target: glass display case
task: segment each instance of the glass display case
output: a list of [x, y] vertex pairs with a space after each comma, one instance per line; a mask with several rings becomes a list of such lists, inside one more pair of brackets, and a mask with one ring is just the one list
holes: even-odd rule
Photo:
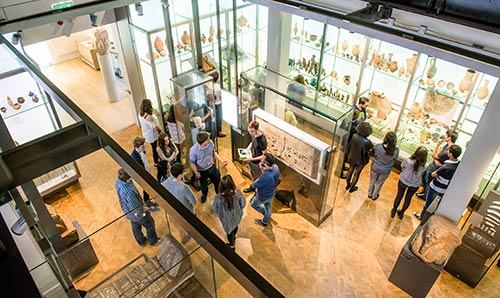
[[[246, 131], [249, 120], [255, 119], [259, 121], [261, 129], [267, 137], [268, 149], [277, 159], [281, 174], [281, 183], [277, 188], [292, 197], [291, 206], [300, 215], [315, 225], [320, 225], [332, 212], [341, 174], [343, 153], [345, 149], [353, 111], [353, 106], [340, 101], [309, 88], [300, 100], [303, 105], [301, 109], [295, 106], [299, 99], [288, 93], [288, 85], [293, 82], [289, 78], [259, 66], [241, 73], [242, 90], [249, 90], [240, 94], [239, 113], [240, 132]], [[299, 123], [293, 120], [296, 114], [306, 121]], [[242, 139], [245, 133], [241, 133]], [[233, 151], [238, 149], [233, 147]]]
[[[56, 110], [56, 105], [45, 91], [33, 78], [33, 77], [15, 62], [9, 66], [4, 63], [1, 68], [0, 81], [0, 114], [4, 123], [8, 130], [7, 132], [14, 141], [16, 146], [24, 144], [55, 131], [74, 122], [75, 121], [61, 121]], [[34, 180], [35, 185], [42, 196], [45, 196], [68, 185], [77, 181], [80, 176], [76, 163], [73, 162], [53, 171]], [[7, 50], [2, 46], [0, 52], [4, 58], [10, 57]]]
[[179, 148], [182, 157], [188, 157], [191, 146], [196, 143], [196, 135], [201, 131], [205, 131], [209, 132], [214, 143], [217, 146], [216, 134], [215, 113], [212, 76], [198, 70], [194, 70], [171, 79], [173, 89], [175, 94], [172, 100], [172, 106], [177, 124], [177, 129], [183, 132], [177, 131], [177, 135], [185, 135], [185, 141], [181, 143]]

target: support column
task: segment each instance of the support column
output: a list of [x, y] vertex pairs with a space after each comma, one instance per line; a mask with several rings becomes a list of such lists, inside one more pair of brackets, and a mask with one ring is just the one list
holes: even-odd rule
[[471, 198], [472, 198], [483, 176], [500, 146], [500, 133], [498, 115], [498, 111], [500, 111], [500, 80], [496, 85], [492, 93], [487, 106], [472, 137], [469, 145], [463, 156], [455, 174], [436, 212], [456, 222], [460, 219]]
[[94, 47], [98, 55], [98, 59], [101, 71], [102, 76], [104, 81], [108, 99], [111, 102], [118, 102], [120, 99], [117, 88], [115, 80], [115, 76], [110, 51], [110, 44], [107, 30], [103, 28], [98, 28], [94, 33], [95, 40], [94, 41]]
[[284, 13], [275, 8], [269, 7], [268, 10], [268, 41], [267, 64], [267, 68], [279, 73], [284, 74], [288, 73], [288, 57], [290, 45], [291, 27], [291, 14]]

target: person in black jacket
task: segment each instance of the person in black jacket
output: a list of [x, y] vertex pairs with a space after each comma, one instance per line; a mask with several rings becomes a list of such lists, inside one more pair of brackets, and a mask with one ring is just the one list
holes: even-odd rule
[[347, 183], [346, 188], [351, 193], [357, 190], [359, 188], [356, 186], [361, 172], [365, 166], [369, 161], [369, 153], [373, 148], [373, 144], [367, 137], [372, 133], [372, 129], [370, 124], [366, 122], [361, 122], [356, 128], [356, 132], [349, 143], [347, 150], [348, 150], [348, 161], [350, 165], [346, 178]]

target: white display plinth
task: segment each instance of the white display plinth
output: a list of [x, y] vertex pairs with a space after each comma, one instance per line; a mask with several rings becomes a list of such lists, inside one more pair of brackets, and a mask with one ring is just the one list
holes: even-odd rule
[[105, 55], [98, 55], [98, 59], [101, 71], [102, 76], [105, 84], [107, 95], [109, 102], [118, 102], [120, 99], [117, 86], [115, 81], [115, 77], [112, 60], [111, 54], [107, 54]]

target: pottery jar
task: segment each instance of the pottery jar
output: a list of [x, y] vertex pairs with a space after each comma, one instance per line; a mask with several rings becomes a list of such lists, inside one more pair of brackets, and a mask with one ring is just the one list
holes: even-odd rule
[[190, 36], [187, 31], [184, 31], [183, 35], [181, 36], [181, 40], [184, 45], [189, 45], [190, 43]]
[[481, 100], [486, 98], [489, 94], [488, 83], [489, 85], [489, 80], [485, 79], [482, 87], [478, 89], [477, 94], [476, 93], [477, 98]]
[[413, 72], [416, 65], [417, 59], [417, 54], [413, 54], [412, 57], [411, 57], [406, 60], [407, 64], [406, 71], [406, 77], [410, 77], [410, 76]]
[[154, 48], [160, 53], [164, 50], [164, 46], [163, 42], [160, 37], [157, 36], [154, 42]]
[[472, 85], [472, 79], [475, 73], [476, 73], [474, 70], [470, 69], [469, 68], [466, 72], [465, 77], [461, 80], [459, 84], [459, 88], [460, 92], [464, 93], [466, 91], [470, 90], [470, 89]]
[[397, 61], [393, 61], [390, 63], [389, 70], [394, 73], [395, 72], [398, 70], [398, 66]]
[[351, 52], [353, 56], [358, 57], [358, 56], [360, 52], [360, 46], [359, 44], [355, 44], [352, 49]]
[[398, 75], [398, 76], [402, 76], [405, 72], [405, 68], [406, 67], [402, 66], [399, 68]]
[[436, 59], [437, 58], [433, 57], [430, 59], [430, 63], [426, 73], [427, 78], [429, 79], [433, 78], [437, 71], [436, 63]]
[[296, 22], [293, 29], [293, 31], [295, 36], [296, 36], [298, 31], [298, 26]]
[[341, 45], [343, 52], [345, 53], [348, 47], [348, 43], [347, 40], [344, 40]]
[[243, 15], [241, 16], [237, 19], [237, 23], [239, 27], [245, 27], [248, 23], [247, 19]]
[[213, 36], [215, 33], [215, 31], [213, 26], [210, 26], [209, 29], [209, 36]]

